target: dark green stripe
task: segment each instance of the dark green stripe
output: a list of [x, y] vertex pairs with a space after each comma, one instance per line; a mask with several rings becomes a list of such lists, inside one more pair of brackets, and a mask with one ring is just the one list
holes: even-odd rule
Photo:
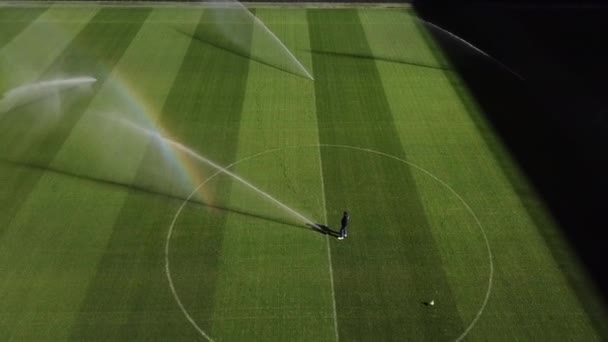
[[[195, 340], [200, 337], [179, 310], [169, 290], [164, 267], [164, 247], [167, 230], [180, 202], [131, 191], [113, 229], [112, 236], [89, 289], [72, 336], [74, 340], [89, 340], [99, 338], [110, 340], [124, 339], [129, 340]], [[196, 40], [192, 40], [162, 112], [162, 124], [177, 140], [222, 164], [234, 161], [237, 151], [240, 119], [248, 76], [249, 60]], [[193, 205], [186, 210], [178, 222], [171, 244], [171, 267], [175, 284], [184, 303], [201, 327], [210, 334], [216, 278], [227, 212]], [[228, 200], [231, 182], [224, 178], [209, 190], [222, 202]], [[245, 33], [244, 48], [250, 49], [252, 30], [251, 23], [246, 23], [238, 32]], [[211, 30], [209, 15], [205, 12], [196, 30], [202, 32]], [[137, 175], [139, 183], [145, 181], [148, 170], [141, 169]], [[124, 320], [113, 319], [116, 311], [123, 313]], [[157, 151], [150, 150], [145, 158], [155, 158]], [[154, 163], [149, 159], [141, 164], [148, 165]]]
[[[10, 7], [0, 9], [0, 49], [3, 47], [35, 20], [48, 8], [44, 7], [26, 8], [11, 7]], [[3, 68], [8, 66], [0, 66]]]
[[[411, 171], [407, 165], [389, 159], [360, 152], [333, 148], [322, 148], [321, 152], [329, 223], [334, 224], [339, 221], [343, 209], [350, 209], [352, 222], [348, 239], [343, 242], [332, 241], [332, 255], [340, 339], [345, 340], [400, 340], [410, 338], [421, 339], [449, 339], [460, 333], [462, 324], [450, 291]], [[384, 152], [402, 158], [406, 155], [401, 144], [377, 68], [373, 60], [313, 53], [313, 63], [315, 74], [315, 93], [320, 139], [321, 144], [339, 144], [360, 146]], [[312, 50], [327, 51], [355, 51], [372, 55], [356, 10], [309, 10], [308, 17]], [[442, 306], [440, 310], [429, 310], [421, 303], [434, 297], [441, 298]]]
[[[13, 118], [22, 113], [16, 112], [0, 117], [0, 146], [10, 147], [2, 151], [2, 157], [12, 160], [25, 160], [42, 168], [50, 164], [71, 132], [73, 127], [84, 112], [126, 49], [148, 15], [150, 9], [117, 9], [105, 8], [100, 10], [75, 38], [43, 75], [40, 79], [51, 79], [55, 77], [78, 76], [89, 75], [98, 78], [91, 93], [81, 96], [70, 103], [63, 103], [61, 118], [49, 133], [33, 142], [22, 136], [23, 130], [12, 129]], [[14, 171], [5, 170], [1, 173], [7, 173], [2, 181], [10, 185], [0, 191], [0, 235], [9, 224], [13, 216], [35, 187], [43, 173], [42, 171], [2, 165]], [[126, 22], [103, 23], [111, 18], [115, 20], [122, 18]], [[21, 108], [14, 111], [23, 111], [23, 115], [31, 115], [27, 108]], [[25, 141], [29, 141], [30, 145], [21, 145]]]

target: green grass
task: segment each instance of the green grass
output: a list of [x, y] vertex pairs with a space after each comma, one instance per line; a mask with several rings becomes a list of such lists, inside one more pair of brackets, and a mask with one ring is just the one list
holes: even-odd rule
[[[142, 115], [176, 140], [225, 166], [241, 160], [232, 170], [310, 218], [336, 229], [343, 209], [351, 211], [352, 223], [345, 242], [316, 233], [223, 174], [212, 179], [204, 189], [205, 204], [187, 203], [175, 223], [168, 256], [176, 293], [196, 325], [215, 340], [304, 341], [399, 340], [455, 340], [479, 317], [466, 336], [470, 340], [595, 340], [606, 339], [605, 310], [589, 304], [600, 301], [582, 266], [494, 133], [454, 72], [437, 68], [446, 65], [441, 52], [409, 9], [255, 9], [258, 15], [314, 75], [314, 82], [205, 43], [187, 35], [211, 31], [212, 14], [199, 8], [48, 7], [0, 8], [0, 93], [25, 83], [67, 75], [95, 75], [97, 83], [68, 106], [57, 129], [42, 137], [42, 143], [17, 149], [23, 139], [9, 115], [0, 115], [0, 143], [4, 146], [0, 166], [0, 340], [204, 340], [179, 308], [166, 278], [165, 247], [168, 230], [183, 200], [94, 179], [106, 179], [141, 185], [151, 179], [149, 166], [158, 162], [155, 145], [136, 144], [114, 132], [108, 132], [108, 146], [124, 146], [124, 154], [87, 153], [88, 120], [105, 111]], [[247, 23], [235, 23], [244, 38], [240, 43], [254, 55], [268, 53], [263, 30]], [[191, 176], [194, 187], [214, 172], [204, 167]], [[24, 155], [38, 167], [12, 162]], [[53, 171], [64, 167], [89, 179]], [[494, 270], [487, 305], [485, 301], [492, 264]], [[387, 155], [338, 146], [345, 145], [378, 151]], [[489, 260], [484, 232], [494, 257]], [[434, 308], [422, 304], [434, 298]]]
[[0, 47], [5, 45], [31, 22], [35, 20], [45, 9], [41, 7], [34, 9], [25, 9], [16, 7], [18, 8], [13, 8], [3, 9], [0, 13]]

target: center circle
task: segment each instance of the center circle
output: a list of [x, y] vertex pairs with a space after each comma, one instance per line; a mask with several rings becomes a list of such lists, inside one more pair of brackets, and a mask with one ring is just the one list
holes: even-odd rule
[[[450, 193], [454, 200], [459, 202], [473, 219], [481, 235], [479, 240], [483, 242], [487, 255], [489, 273], [485, 292], [479, 308], [475, 313], [466, 328], [454, 339], [457, 341], [464, 339], [475, 325], [481, 316], [487, 304], [491, 291], [494, 268], [492, 252], [487, 236], [483, 227], [477, 216], [466, 201], [450, 186], [432, 173], [421, 167], [407, 160], [382, 152], [356, 146], [342, 145], [319, 144], [315, 145], [308, 145], [292, 146], [272, 149], [260, 152], [241, 159], [225, 167], [227, 171], [242, 163], [262, 156], [283, 151], [299, 149], [339, 149], [362, 152], [391, 159], [409, 166], [410, 170], [414, 170], [425, 176], [426, 178], [439, 185]], [[186, 205], [198, 191], [208, 184], [211, 180], [224, 173], [221, 169], [211, 175], [194, 189], [190, 195], [182, 204], [177, 211], [169, 227], [165, 243], [165, 270], [170, 289], [177, 304], [187, 320], [200, 335], [210, 341], [214, 340], [203, 330], [192, 316], [184, 304], [175, 286], [170, 266], [170, 245], [177, 221]]]

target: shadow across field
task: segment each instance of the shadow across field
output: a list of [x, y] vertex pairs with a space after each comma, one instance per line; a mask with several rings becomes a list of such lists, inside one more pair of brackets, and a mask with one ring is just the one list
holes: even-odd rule
[[349, 58], [364, 59], [378, 61], [401, 64], [411, 66], [439, 70], [451, 70], [448, 66], [440, 65], [432, 65], [414, 61], [410, 61], [400, 58], [391, 57], [387, 56], [383, 56], [361, 52], [351, 52], [329, 51], [309, 49], [303, 49], [302, 51], [308, 52], [310, 53], [328, 56]]
[[0, 163], [26, 168], [43, 172], [49, 172], [90, 182], [93, 182], [105, 185], [124, 188], [162, 197], [169, 199], [183, 202], [187, 200], [189, 204], [192, 204], [206, 208], [229, 212], [261, 220], [301, 229], [309, 230], [310, 226], [299, 224], [279, 218], [261, 214], [251, 211], [215, 204], [207, 203], [195, 198], [188, 199], [182, 196], [174, 195], [148, 188], [136, 185], [127, 184], [107, 179], [98, 178], [62, 170], [52, 168], [52, 167], [37, 165], [33, 163], [19, 162], [0, 158]]
[[230, 43], [228, 39], [220, 37], [219, 35], [210, 30], [199, 29], [192, 33], [187, 32], [177, 27], [173, 27], [174, 31], [188, 38], [198, 42], [234, 55], [243, 58], [251, 60], [277, 70], [291, 74], [302, 78], [303, 76], [294, 72], [288, 68], [281, 67], [280, 65], [273, 64], [268, 62], [263, 59], [258, 57], [250, 52], [251, 51], [250, 47], [245, 48], [241, 47], [237, 44]]
[[317, 223], [314, 225], [310, 224], [306, 224], [306, 226], [315, 231], [325, 235], [329, 235], [333, 237], [339, 237], [340, 233], [337, 231], [332, 230], [330, 227]]
[[[460, 78], [451, 78], [453, 87], [458, 91], [471, 116], [522, 200], [523, 204], [543, 235], [557, 263], [569, 280], [582, 302], [595, 318], [603, 317], [608, 293], [608, 275], [605, 271], [605, 261], [608, 257], [604, 236], [608, 203], [605, 199], [608, 188], [608, 108], [605, 104], [605, 83], [608, 78], [608, 50], [601, 32], [608, 32], [608, 6], [522, 6], [498, 4], [441, 5], [434, 1], [419, 1], [413, 5], [420, 16], [465, 39], [515, 70], [525, 81], [520, 80], [480, 57], [465, 51], [441, 35], [420, 28], [423, 35], [432, 37], [431, 45], [438, 44]], [[579, 274], [577, 262], [568, 252], [572, 247], [604, 296], [604, 303], [596, 303]], [[541, 213], [545, 204], [563, 232], [567, 242], [557, 237], [548, 218]], [[504, 145], [523, 172], [525, 177], [511, 167], [502, 149]], [[595, 321], [596, 326], [605, 338], [608, 334], [605, 322]], [[539, 204], [528, 187], [530, 181], [544, 202]], [[466, 92], [472, 94], [476, 103], [469, 102]], [[496, 132], [500, 139], [496, 139], [491, 132]]]

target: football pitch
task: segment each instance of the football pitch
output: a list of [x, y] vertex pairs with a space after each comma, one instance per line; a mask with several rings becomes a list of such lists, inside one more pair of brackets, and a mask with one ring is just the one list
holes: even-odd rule
[[[260, 22], [229, 15], [220, 25], [206, 6], [113, 6], [78, 4], [72, 5], [0, 6], [0, 93], [5, 94], [0, 118], [0, 341], [197, 340], [228, 341], [571, 340], [589, 341], [606, 339], [606, 315], [601, 298], [561, 231], [494, 132], [428, 30], [411, 8], [251, 6]], [[263, 24], [289, 49], [314, 80], [295, 71]], [[310, 226], [312, 222], [337, 232], [345, 209], [352, 217], [345, 240]]]

